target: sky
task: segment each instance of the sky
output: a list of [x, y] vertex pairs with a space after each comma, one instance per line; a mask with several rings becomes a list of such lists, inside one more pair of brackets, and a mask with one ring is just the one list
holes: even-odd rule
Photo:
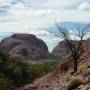
[[90, 0], [0, 0], [0, 39], [4, 38], [5, 37], [9, 36], [14, 33], [30, 33], [35, 35], [40, 38], [44, 40], [49, 47], [50, 52], [55, 46], [56, 46], [60, 39], [53, 35], [57, 30], [56, 26], [55, 25], [56, 21], [58, 23], [70, 22], [79, 23], [85, 23], [85, 24], [90, 22]]

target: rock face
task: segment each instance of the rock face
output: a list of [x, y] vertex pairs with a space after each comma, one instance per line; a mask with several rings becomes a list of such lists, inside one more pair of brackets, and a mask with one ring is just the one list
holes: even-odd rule
[[[64, 54], [70, 53], [71, 49], [70, 51], [71, 48], [70, 47], [66, 42], [67, 41], [60, 41], [62, 42], [58, 42], [60, 43], [53, 49], [52, 54], [56, 55], [62, 53], [66, 53]], [[86, 47], [88, 42], [89, 45], [90, 43], [90, 39], [86, 39], [88, 40], [84, 40], [83, 43], [84, 47]], [[78, 45], [78, 41], [72, 41], [72, 43]]]
[[[65, 42], [67, 41], [63, 41], [59, 42], [59, 44], [53, 49], [52, 53], [53, 55], [57, 55], [61, 53], [61, 54], [65, 54], [65, 55], [69, 53], [70, 53], [71, 49], [71, 47]], [[73, 44], [78, 44], [78, 41], [73, 41], [72, 40]]]
[[58, 42], [60, 43], [53, 49], [52, 54], [56, 55], [60, 53], [64, 53], [68, 52], [68, 48], [69, 50], [67, 43], [64, 41], [60, 41], [62, 42]]
[[28, 58], [35, 58], [44, 57], [48, 55], [49, 54], [47, 45], [44, 43], [45, 42], [35, 36], [31, 34], [15, 34], [10, 37], [3, 39], [0, 44], [0, 48], [1, 46], [7, 53], [12, 54], [17, 54], [23, 57]]

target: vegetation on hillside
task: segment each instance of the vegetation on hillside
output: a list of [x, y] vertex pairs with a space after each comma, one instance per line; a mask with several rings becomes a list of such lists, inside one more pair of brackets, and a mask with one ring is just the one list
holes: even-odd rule
[[5, 89], [9, 90], [13, 90], [16, 89], [16, 88], [28, 83], [31, 83], [36, 79], [46, 74], [52, 70], [53, 70], [54, 67], [57, 62], [53, 60], [54, 61], [50, 61], [52, 60], [45, 62], [41, 64], [35, 64], [23, 62], [23, 61], [20, 57], [12, 56], [7, 55], [1, 48], [0, 50], [0, 88], [3, 90], [7, 90]]

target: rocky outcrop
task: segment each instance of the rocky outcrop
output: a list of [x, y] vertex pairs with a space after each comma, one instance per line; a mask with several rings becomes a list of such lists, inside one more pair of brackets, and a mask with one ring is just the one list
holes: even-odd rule
[[[70, 53], [70, 46], [65, 42], [67, 41], [60, 41], [62, 42], [58, 42], [60, 43], [53, 49], [52, 54], [57, 55], [61, 53], [67, 54]], [[83, 41], [84, 49], [87, 49], [86, 45], [87, 47], [88, 43], [90, 46], [90, 39], [85, 40]], [[73, 41], [71, 42], [77, 45], [78, 43], [78, 41]]]
[[53, 55], [57, 55], [61, 53], [66, 53], [70, 50], [68, 50], [69, 48], [66, 42], [64, 41], [63, 41], [59, 42], [59, 44], [53, 49], [52, 53]]
[[15, 34], [11, 36], [2, 40], [0, 44], [0, 48], [1, 46], [7, 53], [12, 54], [17, 54], [23, 57], [28, 58], [38, 58], [41, 57], [39, 58], [47, 56], [49, 54], [47, 45], [44, 43], [45, 42], [35, 36], [31, 34]]

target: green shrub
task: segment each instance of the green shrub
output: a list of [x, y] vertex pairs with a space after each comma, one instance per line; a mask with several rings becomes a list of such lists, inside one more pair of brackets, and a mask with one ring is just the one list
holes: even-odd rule
[[54, 61], [50, 62], [47, 62], [42, 65], [42, 68], [45, 73], [47, 73], [53, 70], [55, 65], [56, 65], [56, 62]]
[[33, 73], [35, 77], [40, 77], [44, 75], [45, 74], [43, 69], [42, 66], [38, 65], [36, 66], [34, 66], [33, 69], [34, 73]]
[[87, 71], [87, 66], [85, 65], [80, 65], [79, 69], [80, 73], [83, 73], [81, 74], [85, 73], [86, 69]]
[[[32, 64], [23, 62], [23, 61], [19, 56], [15, 55], [11, 55], [10, 57], [5, 57], [5, 59], [3, 55], [1, 55], [0, 58], [0, 67], [1, 69], [0, 74], [0, 78], [1, 82], [0, 80], [0, 85], [2, 85], [2, 87], [3, 88], [4, 86], [5, 88], [10, 85], [12, 86], [13, 85], [17, 87], [21, 86], [25, 84], [33, 82], [33, 80], [34, 80], [42, 76], [51, 71], [56, 63], [56, 61], [49, 61], [45, 62], [42, 64]], [[8, 80], [12, 81], [12, 84], [9, 84], [6, 79], [8, 78]], [[0, 90], [4, 90], [5, 90], [5, 89], [2, 89], [1, 88], [0, 86], [0, 89]], [[14, 89], [10, 89], [9, 90], [13, 90]], [[2, 83], [3, 83], [4, 83], [3, 86]], [[8, 90], [8, 87], [7, 89], [6, 90]]]
[[87, 68], [84, 74], [85, 75], [90, 75], [90, 68]]
[[85, 65], [81, 65], [79, 68], [80, 72], [84, 75], [90, 75], [90, 68], [86, 68], [88, 67]]
[[83, 83], [83, 81], [81, 77], [73, 77], [73, 78], [69, 83], [67, 87], [67, 90], [72, 90], [76, 88]]
[[67, 81], [70, 81], [72, 79], [72, 75], [68, 74], [67, 77]]
[[15, 82], [13, 83], [18, 86], [19, 85], [20, 86], [27, 83], [33, 82], [34, 79], [35, 81], [35, 79], [40, 77], [44, 75], [49, 72], [54, 64], [54, 62], [49, 62], [42, 64], [31, 64], [25, 63], [18, 58], [13, 57], [11, 58], [10, 59], [10, 64], [8, 66], [12, 71], [12, 75], [10, 76], [13, 76], [9, 78], [13, 79], [11, 80]]
[[13, 86], [11, 82], [6, 80], [7, 79], [2, 78], [1, 80], [0, 78], [0, 90], [14, 90], [15, 87]]

